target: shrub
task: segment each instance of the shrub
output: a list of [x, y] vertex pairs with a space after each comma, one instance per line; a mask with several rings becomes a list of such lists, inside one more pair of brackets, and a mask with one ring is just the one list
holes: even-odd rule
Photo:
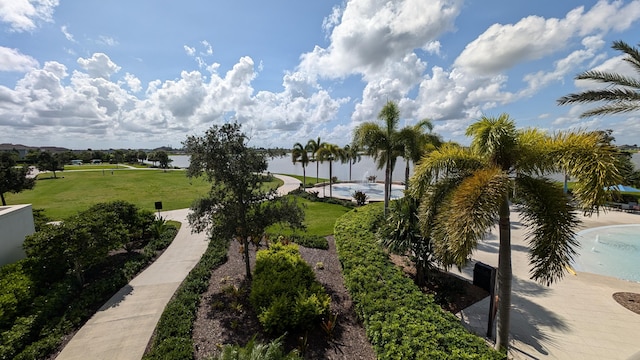
[[436, 304], [431, 297], [422, 293], [417, 286], [389, 261], [388, 256], [378, 244], [372, 230], [378, 226], [382, 217], [382, 204], [374, 204], [359, 208], [342, 216], [335, 224], [335, 238], [346, 286], [353, 300], [356, 313], [363, 322], [368, 336], [379, 358], [388, 359], [505, 359], [504, 355], [488, 347], [484, 340], [466, 331], [455, 316], [445, 311]]
[[215, 359], [218, 360], [289, 360], [301, 360], [303, 359], [296, 351], [286, 354], [283, 349], [282, 345], [281, 338], [276, 339], [267, 344], [256, 342], [254, 338], [247, 343], [244, 347], [237, 345], [224, 345], [221, 354]]
[[300, 256], [297, 244], [288, 245], [273, 243], [269, 249], [257, 251], [255, 272], [250, 295], [250, 301], [266, 333], [281, 334], [288, 330], [307, 329], [329, 311], [330, 299], [321, 284], [316, 280], [312, 269]]
[[368, 195], [365, 193], [361, 191], [355, 191], [352, 195], [352, 197], [356, 200], [356, 204], [359, 206], [364, 206], [368, 198]]

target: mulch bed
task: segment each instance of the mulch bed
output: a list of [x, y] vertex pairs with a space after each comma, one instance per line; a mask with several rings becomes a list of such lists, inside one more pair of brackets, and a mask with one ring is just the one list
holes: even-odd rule
[[[209, 287], [202, 299], [194, 324], [193, 335], [196, 359], [206, 359], [219, 354], [223, 344], [245, 344], [254, 337], [259, 341], [267, 342], [273, 339], [264, 336], [256, 315], [248, 302], [249, 285], [245, 278], [245, 267], [239, 244], [234, 241], [230, 246], [227, 262], [213, 271]], [[344, 285], [333, 237], [328, 237], [329, 249], [323, 250], [300, 247], [300, 253], [307, 263], [314, 268], [317, 279], [326, 289], [332, 300], [331, 312], [337, 314], [337, 325], [330, 337], [319, 326], [305, 333], [292, 333], [287, 335], [283, 342], [287, 351], [294, 349], [302, 350], [306, 359], [376, 359], [375, 353], [368, 340], [363, 326], [356, 316], [351, 298]], [[433, 295], [435, 299], [446, 310], [455, 313], [487, 296], [487, 292], [473, 285], [468, 281], [445, 272], [435, 272], [422, 290]], [[402, 268], [409, 277], [414, 276], [415, 270], [406, 258], [392, 255], [392, 261]], [[255, 250], [250, 251], [252, 270], [255, 265]]]
[[637, 314], [640, 314], [640, 294], [636, 293], [624, 292], [617, 292], [612, 295], [613, 299], [621, 305], [627, 309]]
[[[261, 327], [248, 301], [249, 288], [245, 278], [245, 267], [239, 244], [234, 241], [230, 247], [227, 262], [213, 271], [209, 287], [202, 299], [194, 325], [193, 334], [196, 359], [204, 359], [219, 354], [223, 344], [246, 344], [252, 337], [265, 342], [271, 340], [262, 334]], [[290, 333], [284, 340], [285, 347], [288, 351], [294, 349], [303, 350], [306, 359], [354, 359], [371, 360], [376, 359], [375, 352], [366, 337], [365, 330], [356, 317], [351, 299], [344, 285], [333, 238], [329, 238], [329, 250], [323, 250], [300, 247], [301, 256], [313, 267], [319, 282], [323, 284], [332, 300], [331, 312], [337, 314], [337, 325], [330, 336], [319, 327], [311, 330], [307, 333]], [[255, 263], [255, 252], [252, 248], [251, 255], [252, 270]]]

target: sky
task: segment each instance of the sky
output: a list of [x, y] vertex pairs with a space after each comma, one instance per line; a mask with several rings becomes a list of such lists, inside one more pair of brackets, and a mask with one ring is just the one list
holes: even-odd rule
[[638, 77], [611, 46], [618, 39], [634, 46], [640, 45], [640, 1], [618, 1], [394, 0], [298, 1], [118, 0], [0, 0], [0, 142], [37, 146], [58, 146], [74, 149], [151, 149], [162, 146], [180, 147], [187, 136], [202, 136], [209, 127], [231, 122], [240, 123], [252, 146], [289, 148], [313, 138], [342, 146], [351, 142], [353, 129], [364, 121], [374, 121], [387, 100], [399, 104], [401, 128], [427, 118], [434, 123], [434, 131], [444, 139], [469, 144], [464, 129], [483, 116], [511, 115], [519, 128], [534, 127], [548, 131], [612, 129], [617, 144], [640, 144], [640, 113], [580, 119], [579, 114], [596, 105], [557, 106], [558, 97], [603, 85], [573, 80], [580, 72], [595, 69]]

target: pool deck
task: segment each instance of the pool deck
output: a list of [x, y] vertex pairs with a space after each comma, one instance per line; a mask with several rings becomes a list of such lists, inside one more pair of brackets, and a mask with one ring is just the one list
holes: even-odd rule
[[[632, 282], [594, 274], [579, 272], [574, 275], [568, 273], [562, 280], [548, 287], [537, 283], [529, 279], [528, 247], [524, 239], [527, 230], [520, 221], [519, 213], [512, 207], [511, 222], [513, 281], [510, 336], [510, 358], [518, 359], [640, 359], [640, 316], [617, 303], [611, 296], [617, 292], [627, 292], [640, 293], [640, 283]], [[470, 280], [473, 276], [473, 265], [478, 261], [497, 267], [498, 259], [498, 231], [495, 227], [473, 254], [473, 263], [456, 273]], [[582, 224], [578, 230], [611, 225], [640, 224], [640, 215], [616, 211], [611, 211], [590, 217], [581, 216]], [[489, 304], [489, 297], [465, 309], [458, 314], [467, 328], [482, 336], [486, 335]]]

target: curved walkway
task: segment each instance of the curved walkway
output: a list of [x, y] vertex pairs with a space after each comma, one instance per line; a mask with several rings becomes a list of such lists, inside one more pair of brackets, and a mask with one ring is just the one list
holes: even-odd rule
[[[101, 307], [74, 336], [58, 356], [58, 360], [85, 359], [100, 360], [98, 359], [141, 360], [158, 321], [166, 305], [189, 272], [197, 264], [208, 245], [206, 233], [192, 233], [187, 219], [188, 209], [161, 212], [164, 219], [179, 221], [182, 225], [173, 242], [158, 259], [118, 292]], [[273, 175], [285, 182], [278, 190], [279, 195], [286, 194], [300, 186], [300, 181], [289, 176]]]

